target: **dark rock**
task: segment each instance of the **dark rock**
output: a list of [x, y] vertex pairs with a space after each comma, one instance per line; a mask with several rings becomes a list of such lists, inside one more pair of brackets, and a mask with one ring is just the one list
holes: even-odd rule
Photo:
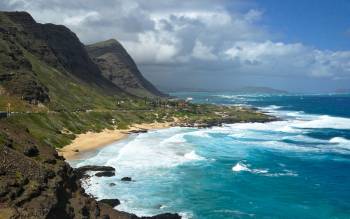
[[56, 164], [56, 160], [51, 158], [47, 158], [49, 159], [45, 159], [44, 162], [45, 163], [50, 164], [54, 164], [52, 165]]
[[86, 165], [88, 166], [83, 166], [76, 169], [77, 172], [82, 171], [84, 172], [89, 171], [115, 171], [115, 168], [114, 167], [106, 166], [100, 166], [90, 165]]
[[149, 131], [147, 129], [140, 129], [136, 130], [132, 130], [127, 133], [131, 134], [144, 133], [146, 133]]
[[132, 181], [132, 178], [130, 177], [125, 177], [121, 178], [121, 181]]
[[163, 213], [165, 214], [160, 214], [155, 216], [149, 217], [142, 217], [140, 218], [149, 219], [147, 218], [156, 219], [181, 219], [181, 216], [177, 214], [167, 213]]
[[102, 214], [101, 219], [110, 219], [109, 215], [103, 215]]
[[56, 173], [52, 170], [47, 170], [46, 175], [49, 179], [51, 179], [55, 177], [56, 175]]
[[24, 154], [25, 155], [29, 157], [33, 157], [38, 155], [39, 153], [39, 151], [36, 146], [32, 146], [30, 145], [25, 147], [23, 152]]
[[88, 165], [86, 166], [80, 167], [75, 169], [74, 171], [78, 179], [80, 179], [88, 177], [89, 176], [85, 173], [88, 171], [99, 171], [110, 172], [114, 172], [115, 170], [115, 168], [108, 166], [102, 166]]
[[89, 216], [89, 209], [85, 206], [83, 206], [81, 210], [81, 214], [84, 216]]
[[95, 217], [99, 216], [101, 212], [99, 207], [96, 202], [95, 215]]
[[95, 176], [100, 177], [108, 177], [115, 176], [115, 172], [113, 171], [102, 171], [104, 172], [99, 172], [95, 174]]
[[5, 185], [2, 185], [1, 183], [0, 188], [0, 197], [2, 197], [9, 193], [9, 187]]
[[110, 183], [109, 186], [115, 186], [117, 184], [113, 183]]
[[120, 204], [120, 201], [117, 199], [103, 199], [98, 202], [104, 203], [112, 207], [114, 207]]
[[13, 146], [13, 140], [11, 139], [5, 139], [4, 145], [7, 147], [8, 147], [12, 148]]
[[76, 153], [80, 151], [78, 149], [74, 149], [76, 150], [73, 150], [73, 152], [77, 152]]

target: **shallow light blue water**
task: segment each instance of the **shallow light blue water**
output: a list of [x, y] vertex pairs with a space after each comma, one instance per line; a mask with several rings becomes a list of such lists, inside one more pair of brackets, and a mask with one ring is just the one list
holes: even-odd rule
[[[165, 212], [179, 212], [186, 218], [211, 218], [215, 219], [228, 218], [350, 218], [350, 95], [237, 95], [229, 93], [178, 93], [174, 94], [184, 98], [192, 97], [194, 102], [208, 102], [220, 104], [240, 104], [258, 107], [262, 110], [282, 118], [284, 120], [265, 124], [257, 123], [228, 124], [221, 127], [215, 127], [207, 129], [181, 128], [175, 127], [132, 136], [120, 142], [112, 144], [102, 149], [92, 156], [83, 160], [79, 160], [71, 164], [78, 166], [93, 164], [114, 166], [117, 170], [115, 177], [98, 178], [94, 176], [84, 183], [88, 192], [99, 198], [119, 198], [122, 203], [118, 209], [135, 213], [139, 215], [149, 215]], [[118, 180], [125, 176], [130, 176], [136, 181], [127, 183]], [[108, 186], [110, 182], [117, 183], [114, 187]]]

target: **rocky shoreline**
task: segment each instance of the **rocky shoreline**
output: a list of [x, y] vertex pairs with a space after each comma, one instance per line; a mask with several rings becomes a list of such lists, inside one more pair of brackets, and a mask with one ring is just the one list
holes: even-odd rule
[[[0, 148], [0, 211], [1, 218], [31, 218], [40, 219], [48, 218], [52, 219], [79, 218], [114, 219], [112, 218], [125, 219], [152, 218], [163, 219], [175, 219], [182, 218], [177, 214], [168, 213], [149, 217], [139, 217], [135, 215], [115, 210], [111, 205], [111, 201], [98, 201], [86, 194], [80, 183], [80, 178], [84, 177], [84, 173], [91, 167], [78, 171], [71, 168], [69, 164], [65, 162], [63, 157], [59, 156], [53, 147], [39, 142], [30, 135], [27, 131], [14, 126], [2, 120], [0, 124], [0, 133], [1, 137]], [[114, 169], [110, 167], [98, 168], [95, 167], [95, 170], [114, 172]], [[28, 151], [33, 151], [36, 153], [28, 153]]]
[[[115, 168], [110, 166], [104, 166], [89, 165], [76, 168], [74, 170], [78, 180], [85, 180], [93, 175], [99, 177], [109, 177], [115, 175]], [[218, 120], [199, 123], [175, 122], [170, 126], [175, 127], [183, 127], [204, 128], [208, 128], [216, 126], [221, 126], [224, 124], [235, 123], [238, 121], [234, 121], [230, 118], [225, 118]], [[177, 218], [181, 218], [181, 216], [177, 214], [166, 213], [158, 215], [151, 217], [141, 217], [144, 218], [155, 218], [160, 219], [164, 218], [168, 219]], [[120, 204], [120, 201], [116, 198], [112, 199], [103, 199], [98, 202], [106, 204], [112, 207], [115, 207]], [[147, 128], [138, 130], [129, 131], [128, 134], [137, 134], [144, 133], [148, 132]], [[267, 119], [263, 121], [256, 121], [259, 122], [267, 122], [276, 121], [279, 119], [271, 116]], [[127, 182], [133, 181], [131, 177], [126, 176], [119, 180]], [[92, 172], [91, 175], [88, 175], [87, 172]], [[109, 186], [113, 186], [116, 184], [112, 183], [113, 184]], [[244, 122], [246, 121], [241, 121]]]
[[[106, 219], [111, 218], [129, 219], [146, 218], [169, 219], [177, 219], [182, 217], [177, 214], [167, 213], [158, 215], [151, 217], [139, 217], [133, 214], [123, 212], [113, 209], [120, 201], [118, 199], [97, 201], [94, 197], [88, 196], [82, 187], [80, 180], [88, 176], [86, 171], [95, 171], [94, 175], [102, 177], [106, 177], [115, 175], [115, 169], [112, 167], [88, 166], [83, 167], [74, 170], [57, 152], [52, 146], [38, 141], [30, 134], [28, 130], [17, 127], [4, 119], [0, 124], [0, 201], [0, 215], [6, 218], [48, 218], [52, 219], [77, 218], [87, 218]], [[214, 126], [219, 126], [225, 123], [229, 123], [238, 122], [228, 118], [222, 118], [224, 119], [199, 123], [178, 122], [173, 124], [173, 126], [182, 126], [204, 128]], [[273, 117], [269, 117], [263, 121], [256, 122], [267, 122], [277, 120]], [[128, 181], [132, 181], [132, 179], [126, 176], [120, 180]]]

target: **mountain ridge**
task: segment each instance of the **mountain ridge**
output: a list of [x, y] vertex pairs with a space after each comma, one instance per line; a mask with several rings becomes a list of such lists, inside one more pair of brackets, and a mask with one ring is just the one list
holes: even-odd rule
[[148, 80], [143, 77], [136, 64], [132, 58], [127, 52], [125, 48], [121, 44], [121, 43], [114, 39], [110, 39], [105, 41], [94, 43], [95, 44], [86, 45], [86, 48], [90, 56], [100, 69], [104, 76], [106, 78], [112, 81], [116, 85], [126, 92], [136, 96], [144, 97], [155, 96], [166, 96], [161, 92], [152, 84]]
[[[92, 59], [86, 50], [85, 46], [73, 32], [63, 25], [47, 24], [41, 24], [36, 22], [28, 12], [0, 12], [0, 94], [14, 105], [26, 105], [25, 102], [36, 105], [41, 104], [45, 107], [52, 110], [73, 109], [110, 108], [114, 107], [117, 99], [122, 99], [127, 97], [134, 98], [147, 96], [153, 98], [164, 97], [164, 95], [156, 90], [153, 85], [138, 88], [139, 96], [127, 91], [127, 87], [120, 88], [117, 84], [105, 77], [99, 67]], [[134, 76], [142, 78], [141, 72], [139, 76]], [[153, 95], [141, 95], [149, 93]]]

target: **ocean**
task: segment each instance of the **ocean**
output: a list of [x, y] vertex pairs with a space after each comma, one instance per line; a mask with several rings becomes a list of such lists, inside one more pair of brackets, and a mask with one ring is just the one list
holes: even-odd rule
[[[72, 166], [81, 166], [90, 164], [112, 166], [116, 168], [116, 177], [92, 177], [83, 183], [86, 191], [99, 199], [106, 198], [117, 198], [122, 202], [116, 209], [134, 213], [140, 216], [152, 215], [167, 212], [178, 212], [185, 218], [206, 219], [243, 218], [350, 218], [350, 94], [308, 95], [256, 95], [225, 93], [193, 93], [183, 92], [171, 94], [184, 98], [192, 97], [194, 102], [251, 106], [282, 119], [281, 120], [267, 123], [250, 123], [226, 124], [222, 126], [202, 129], [177, 127], [150, 131], [146, 133], [132, 135], [124, 140], [112, 144], [83, 159], [71, 162]], [[134, 182], [121, 182], [120, 177], [131, 176]], [[116, 186], [109, 186], [113, 182]]]

